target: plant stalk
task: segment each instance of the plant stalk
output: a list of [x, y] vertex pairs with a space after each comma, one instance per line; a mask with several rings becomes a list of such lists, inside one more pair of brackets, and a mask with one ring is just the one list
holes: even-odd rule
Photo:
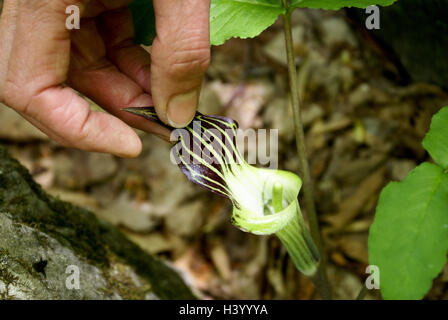
[[301, 216], [298, 200], [296, 198], [297, 212], [293, 219], [288, 222], [283, 229], [279, 230], [276, 234], [287, 250], [290, 257], [299, 271], [312, 278], [317, 275], [320, 262], [320, 256], [318, 251]]
[[331, 297], [326, 270], [326, 257], [323, 251], [320, 234], [313, 192], [313, 185], [307, 158], [305, 143], [305, 138], [303, 126], [301, 118], [299, 94], [297, 80], [297, 73], [294, 60], [294, 56], [291, 21], [291, 11], [284, 0], [284, 5], [287, 11], [283, 16], [283, 22], [287, 55], [289, 80], [294, 119], [296, 144], [297, 148], [300, 165], [300, 173], [303, 180], [304, 202], [310, 226], [311, 235], [320, 253], [321, 259], [319, 270], [319, 276], [314, 277], [313, 282], [319, 282], [320, 284], [315, 286], [323, 299], [331, 299]]
[[331, 300], [332, 298], [330, 290], [328, 284], [324, 278], [324, 274], [323, 270], [322, 265], [319, 265], [318, 269], [315, 275], [310, 278], [312, 282], [313, 283], [322, 299], [327, 300]]
[[361, 288], [359, 293], [358, 294], [356, 298], [356, 300], [363, 300], [365, 297], [367, 293], [367, 289], [365, 284], [363, 284], [362, 288]]

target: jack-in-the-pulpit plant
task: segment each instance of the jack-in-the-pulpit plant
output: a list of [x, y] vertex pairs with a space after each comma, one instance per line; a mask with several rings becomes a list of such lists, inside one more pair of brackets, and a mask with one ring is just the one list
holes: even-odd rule
[[[235, 226], [244, 231], [259, 235], [266, 235], [275, 234], [281, 241], [286, 248], [297, 269], [306, 275], [312, 277], [316, 274], [320, 260], [319, 253], [304, 222], [297, 197], [299, 193], [302, 183], [301, 179], [296, 175], [287, 171], [257, 168], [248, 164], [239, 151], [236, 144], [237, 125], [235, 121], [226, 117], [208, 116], [197, 114], [192, 123], [184, 129], [173, 129], [172, 135], [175, 143], [172, 149], [172, 158], [178, 165], [184, 174], [190, 181], [231, 200], [233, 205], [232, 222]], [[127, 108], [126, 111], [160, 123], [152, 106], [142, 108]]]
[[[296, 66], [294, 56], [291, 17], [292, 12], [297, 8], [308, 8], [330, 10], [336, 10], [346, 7], [352, 7], [365, 8], [371, 5], [388, 6], [397, 0], [243, 0], [211, 0], [210, 15], [210, 44], [219, 46], [232, 37], [249, 38], [255, 37], [275, 22], [279, 16], [282, 16], [285, 39], [285, 51], [287, 58], [291, 103], [293, 111], [297, 150], [300, 166], [300, 173], [303, 179], [304, 206], [306, 209], [312, 236], [322, 256], [318, 275], [314, 278], [317, 289], [322, 297], [326, 299], [331, 299], [331, 292], [326, 273], [325, 263], [320, 236], [319, 227], [313, 192], [313, 187], [311, 175], [307, 159], [305, 144], [305, 138], [301, 116]], [[150, 45], [156, 34], [154, 10], [152, 4], [152, 0], [134, 0], [130, 7], [133, 17], [136, 36], [135, 41], [140, 44]], [[272, 189], [277, 188], [276, 194], [282, 194], [281, 201], [282, 206], [277, 206], [280, 211], [274, 212], [277, 217], [292, 204], [288, 200], [290, 190], [285, 191], [285, 186], [270, 184], [270, 201], [275, 202], [277, 198]], [[282, 240], [282, 234], [276, 233]], [[267, 219], [267, 215], [263, 215], [263, 219]], [[263, 171], [257, 171], [259, 176]], [[304, 224], [299, 220], [299, 226]], [[234, 205], [237, 200], [233, 199]], [[228, 182], [224, 183], [228, 187]]]

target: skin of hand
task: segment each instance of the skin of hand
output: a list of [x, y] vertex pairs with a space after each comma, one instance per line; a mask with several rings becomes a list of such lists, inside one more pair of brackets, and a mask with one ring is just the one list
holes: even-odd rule
[[[133, 0], [5, 0], [0, 22], [0, 101], [12, 108], [30, 122], [60, 144], [89, 151], [109, 153], [124, 157], [135, 157], [141, 152], [142, 144], [131, 126], [164, 137], [170, 136], [167, 129], [121, 110], [126, 107], [154, 106], [161, 120], [174, 127], [185, 127], [192, 119], [196, 111], [201, 84], [210, 60], [209, 25], [210, 0], [153, 0], [156, 17], [157, 36], [153, 43], [150, 54], [141, 47], [133, 43], [134, 31], [131, 13], [127, 7]], [[79, 6], [82, 18], [79, 30], [66, 29], [66, 8], [71, 5]], [[94, 101], [108, 112], [92, 112], [87, 101], [73, 90], [77, 90]]]

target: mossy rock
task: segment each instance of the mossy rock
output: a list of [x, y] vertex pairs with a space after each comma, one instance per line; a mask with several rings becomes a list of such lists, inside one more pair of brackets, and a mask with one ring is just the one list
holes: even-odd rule
[[[129, 240], [115, 227], [99, 219], [89, 211], [48, 195], [32, 178], [28, 171], [9, 155], [4, 147], [0, 147], [0, 299], [195, 299], [194, 295], [176, 271], [160, 260], [148, 254]], [[70, 266], [75, 266], [79, 272], [79, 290], [66, 285], [67, 279], [72, 275]]]

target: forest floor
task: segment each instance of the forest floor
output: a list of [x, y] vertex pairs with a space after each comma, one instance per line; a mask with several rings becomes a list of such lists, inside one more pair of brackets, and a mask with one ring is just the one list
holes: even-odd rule
[[[385, 58], [380, 51], [350, 26], [342, 13], [301, 10], [293, 15], [293, 32], [309, 159], [315, 186], [316, 201], [329, 263], [328, 271], [335, 297], [341, 299], [355, 299], [367, 275], [365, 271], [368, 264], [367, 239], [380, 191], [390, 181], [402, 180], [415, 166], [428, 158], [421, 145], [433, 114], [448, 103], [448, 92], [429, 84], [403, 82], [396, 66]], [[317, 299], [317, 294], [311, 282], [297, 272], [277, 239], [273, 237], [257, 237], [240, 231], [230, 224], [231, 204], [225, 199], [211, 194], [188, 182], [177, 167], [169, 161], [169, 145], [155, 136], [139, 132], [143, 142], [143, 152], [137, 159], [121, 159], [110, 155], [90, 153], [60, 147], [9, 109], [0, 107], [0, 140], [48, 192], [63, 199], [90, 209], [100, 217], [119, 226], [128, 237], [149, 252], [165, 258], [180, 270], [203, 299]], [[233, 39], [222, 46], [213, 48], [212, 61], [202, 91], [199, 111], [204, 113], [226, 115], [237, 120], [242, 128], [278, 129], [278, 167], [298, 173], [299, 162], [296, 155], [292, 114], [287, 95], [287, 72], [281, 23], [278, 22], [254, 40]], [[447, 266], [426, 298], [433, 299], [448, 299], [448, 268]], [[367, 298], [381, 298], [377, 290], [368, 292]]]

